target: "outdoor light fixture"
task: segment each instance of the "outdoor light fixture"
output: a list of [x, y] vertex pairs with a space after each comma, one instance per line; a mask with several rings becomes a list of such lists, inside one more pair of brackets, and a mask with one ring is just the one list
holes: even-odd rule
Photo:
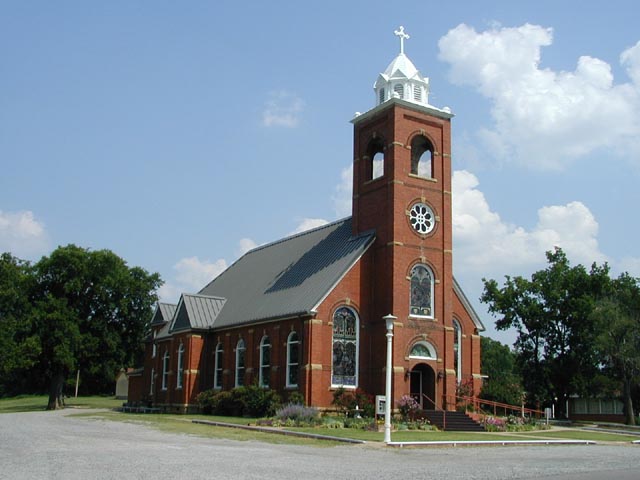
[[386, 325], [387, 351], [386, 368], [385, 401], [385, 424], [384, 443], [391, 443], [391, 411], [392, 399], [391, 390], [392, 372], [393, 368], [392, 363], [392, 345], [394, 321], [398, 318], [391, 314], [387, 314], [384, 318]]

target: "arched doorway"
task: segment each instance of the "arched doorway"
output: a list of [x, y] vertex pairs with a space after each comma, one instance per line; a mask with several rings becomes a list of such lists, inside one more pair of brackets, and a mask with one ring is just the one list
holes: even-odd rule
[[414, 366], [410, 373], [410, 394], [420, 405], [422, 409], [430, 410], [436, 408], [436, 379], [434, 370], [429, 365], [421, 363]]

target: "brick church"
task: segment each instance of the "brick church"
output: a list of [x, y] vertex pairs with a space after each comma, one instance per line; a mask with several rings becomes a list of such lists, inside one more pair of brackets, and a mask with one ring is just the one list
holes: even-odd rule
[[277, 390], [286, 399], [288, 392], [301, 392], [307, 405], [330, 408], [336, 388], [361, 389], [372, 395], [385, 393], [386, 336], [385, 315], [395, 315], [393, 346], [392, 396], [394, 405], [402, 395], [411, 394], [427, 409], [454, 409], [457, 384], [464, 382], [478, 393], [481, 385], [479, 332], [485, 329], [453, 275], [451, 164], [451, 112], [428, 104], [429, 79], [423, 76], [404, 53], [405, 34], [402, 26], [396, 33], [400, 40], [400, 53], [378, 77], [374, 85], [376, 106], [354, 118], [353, 203], [352, 216], [251, 250], [195, 294], [182, 294], [177, 305], [159, 302], [152, 319], [144, 366], [130, 377], [129, 401], [148, 399], [164, 410], [185, 411], [195, 409], [197, 393], [210, 389], [228, 390], [237, 386], [255, 384]]

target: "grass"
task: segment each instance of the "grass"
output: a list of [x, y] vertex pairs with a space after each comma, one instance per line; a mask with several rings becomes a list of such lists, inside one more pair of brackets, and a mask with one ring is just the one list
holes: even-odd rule
[[216, 417], [200, 415], [145, 414], [128, 414], [112, 411], [108, 412], [94, 412], [78, 413], [73, 415], [96, 419], [110, 420], [143, 425], [168, 433], [194, 435], [207, 438], [214, 438], [241, 441], [258, 441], [276, 444], [304, 445], [325, 447], [338, 446], [338, 442], [326, 441], [293, 437], [263, 432], [250, 431], [233, 428], [212, 426], [192, 423], [195, 418], [216, 421], [222, 421], [227, 423], [248, 424], [250, 419], [229, 417]]
[[[513, 438], [499, 433], [452, 432], [428, 431], [410, 430], [396, 431], [392, 433], [392, 441], [450, 441], [473, 440], [508, 440]], [[360, 429], [338, 428], [329, 429], [325, 428], [289, 428], [289, 430], [309, 433], [361, 440], [369, 442], [382, 442], [384, 438], [384, 433], [380, 432], [361, 430]]]
[[[48, 395], [21, 395], [14, 397], [0, 399], [0, 413], [12, 413], [36, 411], [44, 411], [48, 403]], [[122, 405], [123, 400], [118, 400], [111, 396], [86, 396], [88, 397], [67, 398], [65, 402], [67, 407], [80, 408], [107, 408], [109, 409], [118, 407]]]
[[[223, 427], [193, 424], [191, 420], [197, 419], [246, 425], [255, 423], [255, 419], [246, 418], [203, 415], [139, 414], [125, 414], [118, 412], [100, 412], [98, 413], [84, 413], [79, 415], [110, 420], [141, 424], [167, 432], [191, 434], [211, 438], [221, 438], [244, 441], [254, 440], [282, 444], [300, 444], [330, 446], [338, 444], [332, 441], [295, 438], [264, 432], [259, 432]], [[392, 432], [392, 441], [397, 442], [422, 441], [484, 441], [562, 439], [616, 442], [628, 442], [639, 438], [629, 435], [623, 435], [575, 429], [533, 431], [508, 433], [494, 432], [479, 433], [469, 432], [447, 432], [414, 430]], [[292, 427], [287, 430], [341, 438], [361, 440], [372, 443], [383, 442], [384, 433], [357, 429], [332, 428]]]
[[527, 436], [560, 439], [584, 440], [588, 440], [606, 442], [628, 442], [640, 439], [639, 436], [592, 431], [576, 429], [563, 429], [563, 430], [536, 432], [527, 432]]
[[[197, 419], [246, 425], [255, 423], [256, 419], [205, 415], [137, 414], [126, 414], [114, 411], [104, 412], [79, 412], [72, 415], [108, 420], [142, 424], [165, 432], [195, 435], [208, 438], [220, 438], [242, 441], [258, 440], [278, 444], [294, 444], [324, 446], [335, 446], [336, 442], [290, 437], [271, 433], [250, 431], [232, 428], [195, 424], [191, 421]], [[586, 440], [605, 442], [628, 442], [639, 439], [639, 436], [567, 428], [567, 429], [505, 433], [488, 433], [450, 432], [408, 430], [392, 432], [392, 441], [445, 441], [555, 439]], [[0, 414], [37, 411], [45, 410], [49, 397], [42, 395], [23, 395], [10, 398], [0, 399]], [[365, 441], [374, 443], [383, 441], [383, 433], [354, 429], [316, 428], [290, 428], [289, 430]], [[122, 405], [122, 400], [117, 400], [113, 397], [97, 396], [70, 398], [66, 400], [67, 407], [82, 409], [113, 409]]]

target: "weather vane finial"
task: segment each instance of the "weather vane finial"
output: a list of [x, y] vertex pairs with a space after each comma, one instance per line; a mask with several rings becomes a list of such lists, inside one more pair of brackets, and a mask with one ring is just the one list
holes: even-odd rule
[[400, 38], [400, 53], [404, 55], [404, 40], [410, 38], [410, 36], [404, 32], [404, 27], [400, 25], [399, 30], [394, 30], [394, 34]]

